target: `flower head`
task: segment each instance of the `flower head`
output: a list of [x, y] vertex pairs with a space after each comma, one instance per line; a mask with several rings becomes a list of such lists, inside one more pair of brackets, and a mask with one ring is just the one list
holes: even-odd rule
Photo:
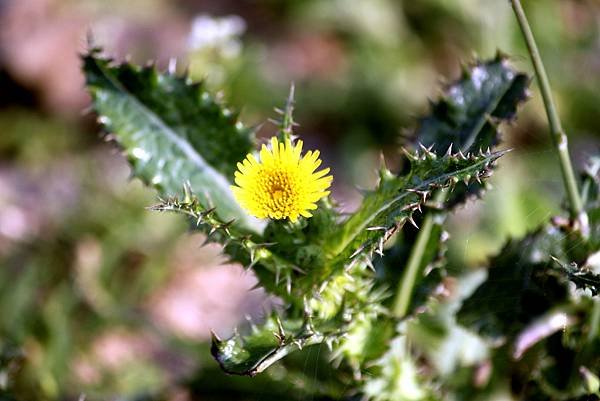
[[237, 164], [238, 170], [235, 174], [235, 182], [238, 186], [232, 186], [233, 193], [239, 204], [252, 215], [259, 218], [283, 219], [288, 218], [293, 222], [297, 221], [299, 216], [311, 217], [309, 210], [317, 209], [316, 202], [329, 194], [328, 190], [332, 181], [332, 175], [327, 176], [329, 168], [318, 171], [315, 170], [320, 166], [319, 151], [310, 151], [301, 156], [303, 142], [299, 140], [293, 145], [289, 139], [284, 143], [280, 143], [277, 138], [273, 136], [270, 149], [264, 144], [259, 154], [260, 162], [252, 154], [248, 154], [245, 160]]

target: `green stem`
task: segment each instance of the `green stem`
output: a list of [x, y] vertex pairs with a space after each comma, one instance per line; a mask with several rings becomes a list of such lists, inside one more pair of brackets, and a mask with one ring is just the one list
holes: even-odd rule
[[408, 310], [412, 296], [413, 288], [419, 272], [422, 259], [428, 242], [430, 238], [433, 226], [433, 215], [429, 212], [424, 219], [415, 244], [408, 261], [404, 275], [399, 283], [399, 287], [393, 310], [395, 316], [399, 318], [404, 317]]
[[[414, 246], [409, 257], [402, 279], [400, 280], [393, 308], [393, 313], [395, 317], [400, 318], [404, 317], [407, 313], [410, 306], [413, 291], [418, 275], [421, 271], [422, 261], [435, 223], [434, 220], [435, 216], [433, 212], [427, 213], [422, 223]], [[444, 202], [448, 192], [443, 190], [436, 193], [434, 200], [435, 203]]]
[[577, 182], [569, 153], [567, 136], [562, 128], [556, 107], [554, 103], [548, 78], [531, 29], [523, 9], [519, 0], [511, 0], [511, 3], [528, 48], [537, 78], [547, 115], [553, 144], [557, 150], [559, 158], [562, 175], [569, 202], [569, 208], [570, 216], [573, 221], [578, 221], [583, 224], [582, 231], [585, 231], [585, 226], [587, 226], [587, 221], [577, 184]]

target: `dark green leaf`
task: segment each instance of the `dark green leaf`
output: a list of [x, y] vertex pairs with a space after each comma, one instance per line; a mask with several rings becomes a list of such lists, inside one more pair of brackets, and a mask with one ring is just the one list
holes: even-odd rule
[[563, 254], [565, 237], [557, 228], [549, 226], [519, 240], [511, 240], [489, 263], [488, 279], [464, 303], [458, 315], [459, 323], [488, 336], [499, 338], [513, 336], [536, 318], [547, 312], [550, 308], [568, 300], [569, 292], [565, 275], [553, 274], [551, 252]]
[[[530, 80], [528, 76], [515, 70], [510, 66], [506, 57], [498, 55], [494, 60], [478, 62], [466, 67], [461, 78], [447, 86], [441, 99], [431, 105], [430, 114], [420, 119], [413, 140], [441, 152], [451, 146], [466, 153], [483, 149], [495, 148], [500, 140], [500, 123], [514, 121], [519, 104], [527, 99]], [[471, 183], [467, 185], [459, 184], [454, 194], [446, 202], [448, 208], [464, 202], [467, 197], [480, 195], [483, 187], [477, 183]]]
[[165, 196], [181, 195], [183, 184], [188, 183], [206, 207], [217, 206], [217, 214], [227, 221], [236, 219], [236, 223], [256, 232], [260, 230], [256, 221], [248, 216], [236, 203], [229, 188], [237, 162], [242, 160], [253, 148], [252, 132], [240, 124], [235, 113], [220, 104], [206, 90], [202, 84], [192, 84], [184, 77], [160, 73], [153, 67], [142, 68], [126, 63], [112, 66], [111, 60], [99, 57], [99, 50], [91, 50], [83, 59], [83, 69], [99, 120], [114, 136], [126, 153], [131, 163], [134, 175], [156, 188]]
[[494, 60], [476, 63], [466, 68], [462, 78], [451, 84], [445, 89], [443, 97], [436, 103], [432, 104], [431, 114], [421, 119], [414, 135], [415, 140], [440, 152], [446, 150], [450, 145], [465, 152], [492, 147], [498, 143], [500, 134], [496, 121], [509, 121], [515, 118], [517, 106], [528, 97], [529, 76], [512, 69], [505, 57], [499, 55]]

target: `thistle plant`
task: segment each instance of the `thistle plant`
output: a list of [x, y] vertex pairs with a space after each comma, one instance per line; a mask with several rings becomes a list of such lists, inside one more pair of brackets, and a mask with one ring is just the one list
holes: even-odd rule
[[[560, 127], [540, 59], [529, 32], [525, 30], [548, 109], [568, 194], [568, 218], [558, 216], [522, 239], [511, 239], [499, 254], [489, 259], [484, 275], [469, 273], [451, 277], [445, 257], [445, 217], [456, 207], [483, 195], [499, 158], [507, 152], [501, 148], [501, 128], [515, 121], [519, 106], [529, 97], [530, 76], [514, 69], [505, 55], [472, 62], [431, 107], [430, 113], [418, 120], [410, 140], [402, 147], [403, 169], [391, 172], [382, 159], [375, 188], [364, 192], [361, 204], [349, 215], [342, 213], [329, 189], [336, 172], [320, 168], [319, 150], [303, 152], [303, 142], [294, 134], [293, 91], [276, 121], [278, 133], [258, 150], [255, 133], [241, 122], [238, 115], [208, 91], [203, 83], [190, 83], [187, 77], [126, 63], [115, 64], [94, 47], [83, 58], [84, 69], [99, 121], [119, 144], [132, 165], [133, 175], [156, 189], [161, 200], [152, 210], [179, 213], [190, 218], [193, 230], [203, 232], [209, 241], [219, 243], [230, 260], [252, 270], [268, 294], [281, 299], [281, 306], [242, 327], [227, 339], [214, 334], [210, 352], [227, 374], [254, 376], [276, 369], [291, 377], [298, 371], [285, 358], [308, 347], [324, 344], [337, 374], [309, 391], [303, 379], [289, 381], [316, 396], [338, 399], [364, 398], [378, 400], [486, 399], [499, 394], [525, 399], [591, 399], [598, 394], [597, 377], [600, 367], [598, 251], [600, 247], [599, 161], [593, 158], [577, 184], [563, 131]], [[517, 0], [512, 2], [523, 25], [527, 22]], [[474, 352], [470, 359], [461, 358], [468, 348]]]

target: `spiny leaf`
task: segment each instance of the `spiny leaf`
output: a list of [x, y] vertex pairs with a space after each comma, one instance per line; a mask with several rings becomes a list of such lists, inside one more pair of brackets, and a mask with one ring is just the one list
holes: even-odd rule
[[[511, 67], [504, 56], [499, 55], [494, 59], [475, 63], [465, 67], [461, 78], [447, 86], [440, 100], [432, 104], [430, 114], [419, 119], [418, 125], [412, 138], [422, 146], [431, 147], [440, 151], [451, 147], [466, 153], [471, 149], [492, 148], [498, 144], [500, 138], [499, 125], [503, 122], [509, 122], [515, 118], [518, 105], [527, 98], [529, 79], [526, 75], [518, 72]], [[405, 265], [417, 234], [407, 225], [395, 244], [380, 263], [384, 270], [398, 272]], [[459, 183], [444, 205], [445, 211], [464, 201], [469, 196], [481, 195], [482, 185], [476, 181], [466, 185]], [[421, 271], [439, 256], [438, 246], [444, 218], [444, 214], [439, 212], [439, 217], [435, 220], [433, 231], [426, 248], [429, 252], [423, 259]], [[416, 219], [418, 225], [420, 219]]]
[[379, 184], [375, 190], [367, 194], [360, 207], [347, 221], [342, 224], [330, 241], [328, 250], [331, 255], [338, 255], [342, 258], [352, 258], [362, 253], [370, 254], [375, 251], [382, 252], [384, 242], [404, 223], [412, 220], [413, 213], [419, 210], [429, 199], [433, 190], [444, 188], [452, 189], [458, 182], [480, 181], [490, 177], [494, 161], [502, 156], [503, 152], [471, 154], [466, 156], [461, 153], [446, 155], [439, 157], [434, 153], [426, 149], [421, 154], [406, 152], [411, 164], [410, 170], [406, 175], [396, 176], [387, 170], [381, 171]]
[[215, 212], [217, 208], [206, 208], [199, 202], [198, 198], [191, 194], [182, 200], [176, 197], [169, 197], [161, 201], [148, 209], [153, 211], [164, 212], [170, 212], [182, 214], [190, 218], [195, 226], [207, 234], [208, 239], [221, 244], [226, 245], [232, 242], [242, 246], [252, 237], [237, 230], [237, 227], [233, 226], [233, 221], [224, 222]]
[[600, 293], [600, 275], [596, 274], [588, 269], [578, 267], [576, 263], [568, 264], [564, 263], [556, 258], [553, 259], [559, 267], [561, 272], [566, 274], [570, 281], [574, 283], [577, 288], [581, 290], [588, 290], [594, 297]]
[[260, 326], [252, 326], [250, 334], [244, 336], [237, 333], [228, 340], [222, 340], [213, 334], [211, 352], [224, 371], [231, 374], [254, 376], [290, 353], [304, 347], [329, 341], [336, 341], [341, 334], [340, 330], [334, 325], [326, 331], [318, 331], [312, 324], [309, 317], [302, 319], [293, 319], [281, 320], [277, 315], [273, 314]]
[[217, 214], [226, 221], [235, 219], [235, 224], [260, 233], [260, 224], [245, 213], [235, 201], [229, 187], [237, 162], [243, 159], [253, 148], [253, 136], [251, 131], [243, 126], [237, 119], [237, 115], [219, 103], [206, 90], [203, 84], [190, 84], [186, 77], [160, 73], [152, 66], [143, 68], [126, 63], [113, 65], [110, 59], [102, 58], [99, 49], [92, 49], [83, 58], [83, 69], [99, 120], [124, 149], [131, 163], [134, 175], [155, 188], [164, 196], [180, 195], [183, 183], [188, 182], [206, 207], [217, 206]]
[[547, 311], [550, 306], [568, 301], [569, 290], [568, 283], [573, 282], [577, 288], [589, 290], [592, 295], [597, 295], [600, 288], [600, 277], [592, 270], [594, 266], [587, 266], [597, 253], [600, 242], [600, 208], [598, 208], [598, 188], [600, 164], [592, 158], [583, 177], [584, 200], [586, 198], [586, 210], [590, 217], [590, 234], [588, 238], [582, 236], [581, 232], [570, 225], [568, 219], [558, 217], [552, 218], [552, 223], [544, 226], [520, 240], [511, 240], [498, 255], [492, 258], [489, 263], [489, 276], [485, 283], [465, 302], [459, 314], [460, 323], [490, 336], [502, 338], [513, 335], [534, 319]]
[[249, 234], [235, 225], [233, 221], [224, 221], [216, 212], [216, 208], [206, 209], [192, 193], [186, 190], [186, 198], [181, 200], [176, 197], [170, 197], [151, 207], [151, 211], [170, 212], [182, 214], [190, 218], [194, 226], [207, 234], [207, 241], [222, 244], [225, 252], [234, 261], [247, 268], [253, 268], [262, 286], [269, 291], [285, 299], [294, 300], [290, 297], [292, 273], [301, 271], [297, 266], [275, 253], [274, 243], [266, 243], [257, 235]]
[[[430, 114], [420, 119], [413, 136], [419, 147], [430, 147], [439, 151], [450, 148], [466, 153], [471, 149], [492, 148], [499, 143], [500, 124], [514, 119], [519, 105], [527, 96], [527, 89], [529, 82], [527, 76], [512, 69], [504, 57], [500, 55], [494, 59], [466, 66], [462, 77], [446, 87], [441, 99], [432, 105]], [[426, 273], [418, 276], [410, 310], [420, 306], [426, 301], [431, 291], [437, 287], [444, 273], [440, 270], [431, 270], [434, 265], [438, 264], [443, 253], [442, 238], [446, 236], [442, 226], [447, 211], [469, 198], [483, 194], [483, 185], [475, 180], [467, 184], [458, 183], [452, 193], [445, 195], [446, 200], [441, 211], [430, 210], [427, 212], [436, 214], [419, 270]], [[406, 224], [397, 236], [394, 244], [378, 262], [378, 270], [385, 281], [394, 287], [398, 281], [414, 246], [419, 231]], [[419, 215], [414, 220], [419, 227], [422, 221]]]
[[[550, 297], [539, 285], [532, 281], [532, 276], [546, 265], [549, 257], [543, 243], [545, 237], [543, 232], [538, 232], [527, 237], [521, 241], [510, 241], [497, 256], [490, 260], [490, 268], [487, 279], [463, 305], [459, 313], [458, 318], [460, 323], [479, 332], [495, 337], [501, 337], [507, 334], [515, 334], [535, 317], [543, 313], [554, 302], [560, 302], [566, 300], [567, 292], [563, 289]], [[559, 241], [557, 237], [552, 236], [547, 239], [554, 238]]]
[[295, 355], [288, 355], [284, 364], [273, 368], [253, 377], [224, 374], [220, 367], [207, 365], [194, 374], [187, 387], [199, 399], [230, 400], [239, 399], [260, 401], [279, 401], [283, 399], [289, 401], [305, 401], [309, 399], [320, 400], [333, 400], [342, 399], [349, 389], [344, 372], [331, 366], [328, 356], [322, 347], [315, 349], [310, 349]]
[[513, 336], [536, 318], [547, 312], [550, 308], [563, 302], [567, 302], [569, 298], [568, 277], [565, 270], [557, 269], [552, 258], [553, 253], [561, 260], [570, 259], [566, 251], [571, 247], [568, 238], [555, 226], [546, 226], [520, 240], [510, 240], [496, 256], [490, 259], [488, 277], [484, 283], [465, 301], [458, 315], [459, 323], [488, 336], [499, 339]]
[[[598, 343], [595, 339], [593, 309], [594, 300], [589, 295], [597, 296], [600, 282], [600, 278], [585, 266], [578, 268], [576, 263], [569, 264], [562, 261], [590, 260], [590, 253], [598, 250], [588, 247], [578, 230], [568, 224], [559, 224], [562, 219], [558, 219], [520, 240], [512, 240], [491, 260], [487, 279], [463, 304], [458, 314], [458, 323], [493, 339], [493, 359], [494, 371], [491, 381], [511, 376], [511, 386], [521, 391], [543, 387], [565, 390], [578, 380], [571, 369], [565, 369], [563, 364], [548, 363], [563, 358], [574, 358], [575, 367], [598, 365]], [[524, 399], [533, 398], [524, 394]], [[527, 383], [532, 379], [535, 384]]]
[[[528, 90], [530, 79], [527, 75], [517, 71], [510, 66], [506, 57], [499, 54], [495, 59], [475, 62], [464, 69], [462, 77], [446, 87], [442, 96], [436, 103], [432, 103], [430, 114], [420, 119], [412, 140], [427, 146], [432, 146], [434, 150], [442, 151], [452, 145], [456, 151], [460, 150], [465, 153], [479, 149], [493, 149], [499, 144], [501, 123], [512, 122], [516, 117], [517, 107], [529, 97]], [[447, 207], [453, 207], [464, 202], [469, 197], [480, 196], [483, 188], [479, 183], [473, 182], [468, 185], [459, 184], [446, 203]]]
[[513, 69], [504, 56], [498, 55], [495, 59], [482, 62], [478, 61], [473, 65], [466, 68], [461, 78], [447, 87], [442, 98], [431, 106], [431, 114], [419, 120], [414, 136], [414, 140], [429, 147], [433, 145], [433, 150], [442, 151], [453, 145], [455, 149], [465, 152], [481, 148], [493, 147], [499, 142], [500, 134], [498, 127], [499, 122], [510, 121], [515, 118], [518, 105], [527, 99], [530, 80], [528, 76]]

